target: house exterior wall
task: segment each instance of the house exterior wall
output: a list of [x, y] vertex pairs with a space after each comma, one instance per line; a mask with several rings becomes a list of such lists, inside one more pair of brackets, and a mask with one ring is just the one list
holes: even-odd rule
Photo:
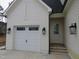
[[[37, 1], [39, 0], [16, 0], [16, 2], [14, 4], [7, 13], [8, 17], [7, 29], [10, 28], [11, 28], [11, 33], [8, 34], [7, 32], [6, 43], [6, 49], [14, 49], [13, 45], [14, 41], [14, 34], [13, 27], [17, 25], [40, 25], [40, 32], [41, 34], [40, 39], [41, 43], [40, 41], [41, 46], [40, 44], [41, 49], [40, 47], [40, 52], [47, 53], [48, 53], [49, 49], [49, 16], [48, 9], [42, 5], [42, 4]], [[42, 35], [42, 28], [45, 27], [46, 29], [46, 35]]]
[[[71, 6], [69, 11], [68, 12], [66, 17], [65, 24], [66, 25], [65, 28], [66, 32], [64, 33], [66, 33], [65, 37], [66, 35], [66, 43], [69, 50], [70, 54], [73, 58], [74, 59], [79, 59], [79, 0], [75, 0], [72, 2], [72, 6]], [[77, 22], [75, 23], [77, 23], [77, 34], [72, 34], [74, 35], [70, 34], [69, 27], [72, 23], [73, 23]]]

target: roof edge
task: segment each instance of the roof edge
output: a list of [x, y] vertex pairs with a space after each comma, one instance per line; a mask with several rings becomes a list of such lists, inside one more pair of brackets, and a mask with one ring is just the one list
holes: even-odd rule
[[17, 0], [15, 0], [11, 3], [13, 4], [9, 4], [11, 5], [5, 10], [3, 14], [5, 15], [8, 11], [13, 5], [16, 1]]
[[52, 12], [52, 9], [46, 4], [41, 0], [38, 0], [39, 2], [45, 6], [48, 10], [48, 12]]

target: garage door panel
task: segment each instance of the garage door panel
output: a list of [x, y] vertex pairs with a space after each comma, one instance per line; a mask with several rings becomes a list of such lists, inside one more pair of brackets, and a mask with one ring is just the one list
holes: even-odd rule
[[40, 36], [39, 27], [25, 27], [17, 28], [16, 26], [15, 31], [16, 31], [15, 34], [15, 48], [18, 50], [23, 50], [30, 51], [34, 51], [39, 52], [40, 50]]

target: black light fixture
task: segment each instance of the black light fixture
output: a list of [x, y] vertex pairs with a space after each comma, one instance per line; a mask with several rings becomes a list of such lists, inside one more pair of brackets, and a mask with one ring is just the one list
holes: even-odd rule
[[11, 32], [11, 28], [8, 28], [7, 31], [8, 34], [12, 33]]
[[70, 27], [69, 25], [70, 34], [76, 34], [77, 32], [77, 27], [76, 23], [72, 23]]
[[43, 27], [42, 32], [43, 35], [47, 34], [46, 33], [46, 29], [47, 28]]

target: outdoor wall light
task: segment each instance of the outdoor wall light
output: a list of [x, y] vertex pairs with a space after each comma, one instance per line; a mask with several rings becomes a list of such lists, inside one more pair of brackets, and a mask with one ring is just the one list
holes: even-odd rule
[[11, 28], [8, 28], [7, 32], [8, 30], [8, 34], [10, 34], [11, 30]]
[[43, 27], [42, 32], [43, 35], [47, 34], [46, 33], [46, 29], [47, 28]]
[[69, 25], [70, 34], [76, 34], [77, 28], [77, 27], [76, 23], [72, 23], [70, 27]]

